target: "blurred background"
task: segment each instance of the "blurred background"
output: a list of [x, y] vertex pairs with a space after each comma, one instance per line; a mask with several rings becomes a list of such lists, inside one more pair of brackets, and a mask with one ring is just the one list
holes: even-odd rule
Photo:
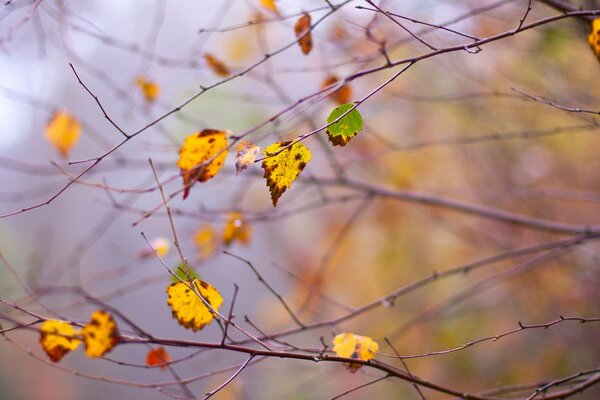
[[[167, 305], [165, 287], [172, 281], [143, 239], [173, 238], [147, 159], [152, 158], [167, 195], [181, 191], [177, 154], [185, 136], [207, 128], [245, 133], [289, 107], [289, 111], [254, 130], [247, 139], [263, 147], [280, 140], [289, 140], [323, 126], [336, 101], [324, 93], [292, 107], [297, 100], [318, 92], [328, 77], [344, 78], [395, 61], [432, 51], [364, 1], [349, 1], [332, 14], [327, 1], [276, 0], [277, 11], [260, 0], [182, 1], [12, 0], [0, 7], [0, 214], [18, 213], [0, 220], [0, 298], [46, 316], [84, 322], [97, 306], [61, 288], [78, 287], [119, 310], [155, 336], [217, 342], [222, 334], [215, 323], [196, 334], [178, 325]], [[346, 147], [331, 147], [323, 131], [305, 140], [313, 159], [274, 209], [258, 163], [236, 175], [232, 150], [221, 172], [210, 182], [196, 184], [185, 202], [179, 192], [170, 202], [182, 250], [200, 276], [220, 290], [228, 310], [237, 283], [236, 321], [257, 334], [279, 332], [296, 326], [284, 308], [244, 262], [223, 253], [224, 249], [251, 262], [305, 324], [336, 318], [424, 278], [517, 248], [574, 237], [378, 195], [346, 185], [344, 178], [400, 193], [421, 193], [576, 226], [600, 224], [600, 140], [597, 120], [600, 64], [586, 41], [590, 23], [583, 18], [566, 18], [481, 46], [479, 52], [456, 51], [420, 61], [359, 107], [366, 126]], [[418, 355], [451, 348], [526, 325], [545, 323], [564, 317], [600, 317], [600, 248], [591, 240], [536, 262], [541, 253], [514, 256], [481, 268], [438, 279], [345, 322], [285, 337], [287, 344], [318, 350], [340, 331], [369, 336], [381, 344], [378, 359], [401, 367], [384, 338], [402, 355]], [[406, 360], [411, 372], [435, 383], [474, 393], [526, 383], [526, 390], [506, 395], [526, 399], [537, 385], [599, 366], [600, 331], [594, 323], [563, 322], [546, 329], [531, 329], [451, 353]], [[103, 359], [91, 360], [78, 350], [52, 366], [38, 344], [39, 333], [19, 328], [0, 339], [0, 399], [160, 399], [181, 396], [179, 385], [166, 385], [163, 393], [150, 385], [174, 380], [168, 372], [145, 366], [147, 346], [121, 345]], [[516, 28], [527, 9], [527, 1], [382, 1], [375, 4], [398, 15], [453, 29], [443, 30], [402, 19], [404, 26], [435, 48], [462, 45]], [[338, 364], [267, 358], [254, 364], [214, 397], [220, 399], [328, 399], [382, 375], [364, 367], [352, 375]], [[169, 347], [172, 359], [187, 358], [173, 366], [182, 378], [199, 377], [188, 386], [198, 397], [222, 384], [233, 372], [209, 373], [242, 363], [245, 356], [220, 350], [202, 351]], [[69, 62], [112, 119], [124, 132], [135, 132], [198, 93], [201, 88], [221, 83], [118, 148], [50, 203], [22, 213], [17, 210], [43, 204], [90, 164], [75, 162], [101, 156], [124, 140], [74, 74]], [[81, 123], [81, 136], [65, 160], [44, 134], [55, 113], [66, 112]], [[419, 394], [405, 381], [387, 379], [349, 394], [346, 398], [419, 399]], [[398, 71], [398, 67], [364, 75], [348, 83], [351, 101], [360, 100]], [[306, 56], [295, 43], [294, 24], [304, 10], [312, 15], [314, 49]], [[243, 237], [225, 246], [222, 236], [234, 210], [247, 229]], [[533, 1], [526, 23], [561, 13], [543, 2]], [[3, 304], [0, 311], [27, 324], [32, 318]], [[172, 245], [164, 261], [175, 270], [180, 261]], [[599, 388], [589, 388], [577, 399], [600, 399]], [[220, 75], [205, 55], [212, 55], [229, 70]], [[425, 389], [427, 400], [448, 397]], [[592, 2], [572, 2], [576, 7], [599, 8]], [[148, 84], [159, 94], [149, 99]], [[28, 294], [10, 268], [27, 284]], [[124, 333], [132, 330], [116, 318]]]

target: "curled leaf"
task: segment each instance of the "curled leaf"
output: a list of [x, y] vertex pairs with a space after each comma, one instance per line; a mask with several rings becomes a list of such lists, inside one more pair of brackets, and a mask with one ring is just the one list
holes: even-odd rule
[[265, 148], [263, 153], [265, 158], [262, 163], [267, 184], [270, 190], [273, 205], [276, 206], [278, 200], [285, 191], [289, 188], [311, 159], [311, 154], [308, 148], [301, 143], [297, 142], [290, 146], [291, 142], [277, 142], [272, 144]]
[[54, 362], [58, 362], [69, 352], [77, 349], [81, 342], [80, 340], [76, 338], [77, 332], [70, 323], [64, 321], [52, 320], [47, 320], [41, 325], [40, 332], [41, 335], [39, 340], [42, 347], [50, 359]]
[[164, 347], [159, 347], [149, 351], [146, 358], [146, 364], [149, 366], [159, 366], [161, 370], [168, 368], [167, 363], [171, 362], [171, 358], [170, 356]]
[[154, 102], [160, 93], [160, 88], [158, 84], [143, 77], [138, 77], [135, 82], [138, 88], [139, 88], [147, 102], [151, 103]]
[[209, 53], [205, 53], [204, 58], [206, 62], [209, 67], [217, 76], [223, 77], [227, 77], [231, 74], [228, 68], [223, 62], [213, 55]]
[[251, 228], [249, 224], [242, 213], [236, 211], [228, 213], [227, 219], [223, 233], [223, 243], [227, 246], [237, 240], [238, 241], [245, 244], [250, 241], [251, 233]]
[[362, 117], [356, 108], [352, 109], [348, 114], [343, 115], [354, 106], [350, 103], [341, 105], [334, 109], [328, 117], [326, 122], [330, 123], [340, 118], [338, 122], [334, 123], [328, 127], [327, 132], [330, 142], [334, 145], [345, 146], [363, 127], [363, 122]]
[[[361, 336], [350, 333], [340, 333], [333, 340], [333, 350], [339, 357], [350, 358], [358, 360], [366, 361], [374, 358], [375, 354], [379, 349], [379, 345], [369, 337]], [[345, 366], [352, 372], [356, 372], [361, 366], [361, 364], [346, 363]]]
[[179, 152], [179, 159], [177, 164], [181, 170], [183, 181], [185, 186], [184, 199], [188, 197], [191, 186], [195, 181], [204, 182], [214, 177], [223, 165], [227, 155], [227, 147], [228, 143], [225, 131], [221, 131], [209, 129], [189, 135], [185, 140]]
[[[339, 104], [344, 104], [349, 102], [352, 95], [352, 91], [348, 84], [343, 84], [340, 88], [336, 90], [329, 95], [329, 98]], [[323, 89], [338, 82], [340, 80], [336, 76], [331, 75], [326, 78], [321, 87]]]
[[[178, 282], [172, 284], [167, 287], [168, 298], [167, 303], [171, 307], [173, 316], [183, 327], [197, 331], [211, 323], [214, 317], [213, 312], [192, 289], [182, 282]], [[218, 290], [206, 282], [196, 279], [192, 283], [197, 291], [211, 307], [216, 312], [224, 301]]]
[[260, 152], [261, 148], [252, 143], [248, 141], [241, 141], [238, 145], [236, 149], [237, 153], [235, 159], [236, 172], [238, 173], [248, 168], [255, 160]]
[[68, 113], [63, 111], [60, 111], [55, 113], [47, 125], [45, 131], [46, 137], [49, 141], [56, 149], [60, 153], [62, 157], [66, 158], [72, 149], [77, 144], [81, 131], [81, 125], [79, 121]]
[[304, 55], [308, 55], [313, 48], [312, 35], [310, 30], [311, 26], [311, 17], [308, 13], [304, 13], [297, 21], [295, 24], [294, 29], [297, 40], [298, 38], [298, 43]]
[[87, 356], [92, 358], [101, 357], [106, 353], [112, 350], [118, 342], [118, 332], [116, 323], [110, 314], [104, 310], [96, 310], [91, 316], [90, 322], [87, 323], [83, 328], [81, 332], [85, 345], [85, 349]]

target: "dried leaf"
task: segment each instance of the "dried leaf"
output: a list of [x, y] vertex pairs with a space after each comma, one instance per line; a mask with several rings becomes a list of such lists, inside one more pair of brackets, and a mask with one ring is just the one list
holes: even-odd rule
[[597, 57], [600, 62], [600, 18], [595, 18], [592, 23], [592, 30], [588, 37], [588, 42], [591, 48]]
[[149, 366], [159, 366], [161, 370], [168, 368], [167, 363], [171, 362], [171, 358], [170, 356], [164, 347], [158, 347], [158, 348], [150, 350], [147, 355], [146, 360], [146, 364]]
[[138, 87], [141, 91], [146, 101], [150, 103], [154, 102], [160, 93], [160, 88], [158, 84], [143, 77], [138, 77], [135, 82]]
[[278, 142], [272, 144], [265, 148], [263, 153], [265, 158], [262, 163], [264, 171], [264, 176], [267, 180], [267, 185], [270, 190], [273, 205], [276, 206], [278, 200], [285, 191], [289, 188], [311, 159], [311, 154], [308, 148], [301, 143], [297, 142], [289, 147], [287, 147], [292, 142]]
[[50, 359], [54, 362], [58, 362], [69, 352], [77, 349], [77, 347], [81, 344], [81, 340], [75, 338], [78, 332], [73, 327], [70, 323], [64, 321], [52, 320], [46, 320], [41, 326], [40, 331], [41, 335], [39, 340], [42, 347]]
[[81, 131], [81, 126], [78, 120], [66, 112], [60, 111], [54, 114], [46, 127], [45, 132], [46, 137], [49, 141], [56, 149], [60, 153], [62, 157], [66, 158], [72, 149], [77, 144]]
[[[333, 350], [339, 357], [350, 358], [365, 361], [374, 358], [375, 354], [379, 349], [379, 345], [369, 337], [355, 335], [352, 333], [340, 333], [333, 340]], [[361, 364], [346, 363], [345, 366], [352, 372], [356, 372], [361, 366]]]
[[207, 224], [202, 227], [195, 233], [194, 238], [194, 243], [197, 249], [198, 258], [200, 261], [204, 261], [211, 257], [216, 251], [219, 247], [219, 236], [217, 232], [213, 226]]
[[[343, 104], [347, 103], [351, 100], [352, 92], [351, 88], [347, 84], [343, 84], [340, 88], [336, 90], [329, 95], [329, 98], [339, 104]], [[323, 89], [339, 81], [337, 77], [333, 75], [329, 75], [323, 83], [321, 87]]]
[[251, 228], [249, 224], [242, 213], [236, 211], [228, 213], [227, 219], [223, 233], [223, 241], [224, 245], [228, 246], [236, 240], [242, 243], [246, 244], [250, 241], [251, 235]]
[[260, 152], [261, 148], [252, 143], [248, 141], [241, 141], [238, 145], [236, 149], [237, 153], [235, 159], [236, 172], [238, 173], [248, 168], [255, 160]]
[[[168, 299], [167, 302], [171, 308], [173, 317], [183, 326], [194, 331], [200, 330], [205, 326], [211, 323], [214, 317], [213, 313], [192, 289], [182, 282], [170, 284], [167, 288]], [[224, 301], [218, 290], [206, 282], [199, 280], [194, 280], [193, 285], [197, 291], [216, 312]]]
[[209, 67], [217, 76], [223, 77], [227, 77], [231, 74], [228, 68], [223, 62], [213, 55], [209, 53], [205, 53], [204, 58], [206, 62]]
[[277, 14], [279, 14], [279, 13], [275, 0], [260, 0], [261, 5], [265, 8]]
[[84, 326], [81, 332], [85, 344], [87, 357], [101, 357], [106, 353], [112, 350], [118, 342], [118, 332], [116, 323], [110, 314], [103, 310], [96, 310], [91, 316], [90, 322]]
[[310, 30], [311, 24], [311, 18], [308, 13], [304, 13], [297, 21], [294, 27], [295, 34], [298, 39], [298, 43], [302, 50], [303, 54], [308, 55], [313, 48], [312, 35]]
[[344, 116], [337, 122], [329, 126], [327, 130], [328, 138], [333, 145], [345, 146], [363, 127], [363, 122], [362, 117], [356, 108], [355, 108], [347, 114], [345, 116], [344, 114], [354, 106], [350, 103], [341, 105], [334, 109], [328, 117], [326, 122], [330, 123], [334, 121], [342, 115]]
[[227, 156], [227, 147], [228, 143], [225, 131], [221, 131], [209, 129], [189, 135], [185, 140], [179, 152], [180, 157], [177, 164], [180, 168], [185, 188], [183, 199], [187, 198], [192, 184], [196, 181], [203, 182], [213, 178], [221, 168]]

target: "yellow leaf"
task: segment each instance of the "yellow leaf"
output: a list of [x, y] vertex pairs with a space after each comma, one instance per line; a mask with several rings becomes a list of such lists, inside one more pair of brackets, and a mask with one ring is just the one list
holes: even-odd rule
[[91, 314], [90, 322], [85, 325], [81, 332], [86, 348], [86, 353], [88, 357], [101, 357], [106, 353], [113, 349], [116, 345], [118, 341], [118, 335], [117, 326], [111, 315], [107, 312], [103, 310], [98, 310]]
[[171, 241], [169, 239], [162, 237], [157, 237], [150, 242], [150, 246], [142, 252], [141, 257], [144, 258], [154, 256], [154, 250], [161, 257], [167, 256], [170, 250], [171, 245]]
[[242, 213], [234, 211], [229, 213], [227, 219], [223, 233], [223, 242], [226, 246], [231, 244], [236, 240], [240, 242], [245, 244], [249, 242], [251, 237], [251, 228]]
[[[173, 317], [183, 326], [194, 331], [200, 330], [205, 326], [211, 323], [214, 317], [213, 313], [192, 289], [182, 282], [178, 282], [172, 284], [167, 287], [168, 298], [167, 302], [171, 308]], [[197, 291], [216, 312], [224, 301], [217, 289], [203, 281], [196, 279], [192, 283]]]
[[238, 145], [236, 149], [237, 153], [235, 159], [236, 172], [238, 173], [248, 168], [255, 160], [260, 152], [261, 148], [252, 143], [248, 141], [241, 141]]
[[303, 54], [308, 55], [312, 49], [313, 45], [312, 39], [312, 35], [310, 29], [311, 22], [311, 18], [308, 13], [304, 13], [296, 22], [294, 28], [295, 34], [298, 39], [298, 43], [302, 50]]
[[[343, 84], [340, 88], [330, 94], [329, 96], [332, 100], [341, 105], [350, 102], [352, 95], [352, 91], [348, 84]], [[336, 76], [330, 74], [322, 84], [321, 89], [323, 89], [335, 83], [339, 80]]]
[[205, 225], [197, 231], [194, 237], [194, 243], [197, 248], [197, 252], [199, 260], [202, 261], [206, 260], [213, 255], [219, 246], [218, 235], [217, 231], [210, 225]]
[[39, 340], [42, 347], [50, 359], [54, 362], [60, 361], [67, 353], [76, 349], [80, 345], [81, 341], [74, 337], [77, 335], [77, 331], [68, 322], [55, 320], [46, 320], [41, 326], [40, 331], [41, 335]]
[[81, 131], [81, 126], [78, 120], [69, 114], [63, 111], [61, 111], [54, 114], [46, 127], [45, 131], [46, 137], [61, 155], [66, 158], [72, 149], [77, 144]]
[[225, 131], [221, 131], [209, 129], [189, 135], [185, 140], [179, 152], [179, 159], [177, 165], [180, 167], [185, 187], [184, 196], [184, 200], [188, 196], [191, 185], [196, 181], [203, 182], [208, 180], [214, 177], [223, 165], [227, 155], [227, 147], [228, 143]]
[[282, 150], [292, 142], [278, 142], [268, 146], [263, 153], [265, 157], [262, 163], [264, 171], [264, 176], [267, 180], [267, 185], [270, 190], [273, 205], [276, 206], [278, 200], [285, 191], [289, 188], [311, 159], [311, 155], [309, 149], [301, 143], [297, 142], [284, 150]]
[[600, 62], [600, 18], [598, 18], [593, 20], [592, 25], [592, 31], [588, 37], [588, 42], [591, 48], [594, 52]]
[[[333, 340], [333, 350], [339, 357], [350, 358], [358, 360], [366, 361], [374, 358], [375, 354], [379, 349], [379, 345], [369, 337], [355, 335], [352, 333], [340, 333]], [[360, 368], [361, 364], [346, 363], [346, 367], [352, 372], [354, 372]]]
[[141, 91], [145, 98], [147, 102], [152, 103], [159, 96], [160, 92], [160, 88], [158, 84], [143, 77], [138, 77], [135, 82], [138, 87]]
[[227, 66], [220, 60], [213, 55], [209, 53], [205, 53], [204, 58], [207, 64], [212, 71], [217, 75], [221, 77], [226, 77], [230, 75], [230, 72]]
[[170, 356], [164, 347], [158, 347], [160, 348], [153, 349], [148, 352], [146, 359], [146, 364], [149, 366], [159, 366], [162, 370], [169, 367], [165, 364], [170, 362], [171, 360]]
[[265, 8], [273, 12], [278, 14], [279, 13], [275, 0], [260, 0], [261, 5]]

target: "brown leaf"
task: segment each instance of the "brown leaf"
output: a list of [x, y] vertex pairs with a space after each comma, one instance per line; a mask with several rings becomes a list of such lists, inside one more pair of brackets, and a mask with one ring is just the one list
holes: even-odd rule
[[227, 77], [231, 74], [228, 68], [223, 62], [213, 55], [209, 53], [205, 53], [204, 58], [207, 64], [212, 71], [217, 75], [221, 77]]
[[238, 145], [236, 149], [237, 153], [235, 159], [236, 172], [238, 173], [248, 168], [255, 160], [260, 152], [261, 148], [252, 143], [248, 141], [241, 141]]
[[294, 27], [295, 34], [298, 39], [298, 43], [302, 50], [303, 54], [308, 55], [313, 48], [312, 35], [310, 30], [311, 24], [311, 18], [308, 13], [304, 13], [297, 21]]
[[[331, 99], [335, 102], [341, 105], [342, 104], [349, 103], [352, 95], [352, 91], [348, 84], [343, 84], [340, 88], [330, 94], [329, 97]], [[331, 75], [326, 78], [322, 85], [320, 89], [324, 89], [329, 86], [339, 81], [339, 79], [335, 75]]]

